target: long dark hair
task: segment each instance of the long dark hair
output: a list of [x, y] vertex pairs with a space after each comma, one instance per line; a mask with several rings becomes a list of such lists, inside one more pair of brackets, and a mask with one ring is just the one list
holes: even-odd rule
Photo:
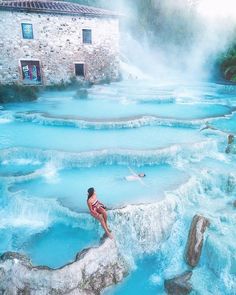
[[95, 190], [94, 189], [92, 186], [91, 188], [89, 188], [87, 192], [88, 192], [88, 199], [93, 195]]

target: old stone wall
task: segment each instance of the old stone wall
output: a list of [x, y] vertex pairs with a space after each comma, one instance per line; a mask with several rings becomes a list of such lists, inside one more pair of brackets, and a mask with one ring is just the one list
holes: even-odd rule
[[[57, 14], [35, 13], [31, 13], [11, 11], [0, 11], [0, 83], [5, 84], [15, 82], [22, 82], [21, 60], [35, 60], [39, 61], [42, 79], [42, 83], [46, 85], [60, 83], [62, 80], [66, 82], [75, 75], [75, 67], [74, 63], [84, 63], [85, 73], [85, 79], [92, 82], [97, 82], [106, 79], [116, 80], [119, 75], [119, 19], [110, 17], [89, 17]], [[32, 23], [33, 29], [34, 39], [23, 39], [22, 32], [21, 23]], [[83, 44], [82, 35], [82, 29], [92, 29], [92, 44]]]

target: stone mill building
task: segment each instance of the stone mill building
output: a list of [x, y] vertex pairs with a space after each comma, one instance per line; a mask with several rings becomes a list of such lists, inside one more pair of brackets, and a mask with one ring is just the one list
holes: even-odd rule
[[68, 82], [71, 78], [75, 77], [93, 82], [98, 82], [106, 79], [115, 80], [119, 77], [119, 20], [118, 15], [111, 11], [77, 4], [76, 3], [48, 0], [0, 0], [0, 84], [17, 83], [32, 85], [37, 84], [49, 85], [64, 82]]

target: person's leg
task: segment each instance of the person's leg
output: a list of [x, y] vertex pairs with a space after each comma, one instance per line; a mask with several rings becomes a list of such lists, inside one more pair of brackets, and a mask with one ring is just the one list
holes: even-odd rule
[[97, 211], [101, 214], [102, 214], [103, 217], [107, 227], [109, 231], [110, 231], [110, 230], [107, 223], [107, 213], [105, 209], [101, 207], [97, 209], [99, 210]]
[[105, 209], [101, 207], [98, 209], [98, 211], [101, 215], [102, 214], [105, 221], [107, 224], [107, 214]]
[[102, 214], [100, 214], [99, 218], [98, 218], [104, 230], [109, 238], [113, 238], [109, 230]]

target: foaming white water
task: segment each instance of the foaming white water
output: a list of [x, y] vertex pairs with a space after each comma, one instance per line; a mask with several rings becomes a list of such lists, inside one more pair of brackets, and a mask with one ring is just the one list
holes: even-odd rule
[[13, 121], [14, 119], [13, 114], [11, 112], [7, 111], [0, 111], [0, 124], [7, 124]]
[[9, 228], [13, 229], [14, 228], [18, 229], [23, 228], [27, 232], [31, 234], [36, 232], [40, 232], [47, 229], [52, 225], [57, 222], [62, 222], [65, 224], [70, 224], [77, 227], [85, 229], [89, 229], [94, 227], [94, 222], [88, 214], [84, 213], [78, 213], [74, 212], [63, 206], [55, 199], [43, 199], [37, 198], [33, 196], [29, 196], [25, 195], [24, 191], [20, 191], [15, 194], [10, 193], [8, 201], [0, 210], [0, 229]]
[[[44, 166], [41, 168], [36, 169], [29, 173], [23, 173], [19, 175], [9, 176], [8, 177], [8, 181], [11, 182], [17, 182], [28, 181], [39, 177], [43, 177], [45, 179], [46, 183], [51, 183], [55, 184], [59, 182], [60, 180], [59, 176], [59, 172], [62, 167], [57, 163], [55, 161], [49, 160], [51, 161], [46, 162]], [[15, 159], [15, 161], [6, 161], [8, 160], [3, 161], [3, 164], [8, 165], [6, 164], [11, 164], [16, 162], [20, 166], [19, 162], [20, 163], [24, 165], [31, 164], [36, 165], [40, 163], [40, 164], [42, 163], [36, 160], [27, 161], [26, 159]]]
[[[129, 206], [120, 209], [116, 209], [109, 212], [109, 223], [117, 240], [117, 244], [120, 250], [132, 267], [134, 262], [134, 259], [143, 255], [155, 253], [160, 256], [160, 263], [157, 270], [161, 275], [153, 274], [151, 278], [153, 284], [159, 285], [163, 285], [163, 277], [174, 273], [178, 270], [183, 271], [183, 249], [186, 242], [187, 231], [192, 217], [196, 212], [200, 208], [206, 217], [210, 218], [211, 224], [211, 228], [207, 230], [207, 239], [204, 244], [204, 250], [209, 247], [213, 262], [210, 268], [206, 268], [206, 262], [209, 266], [210, 261], [202, 260], [199, 266], [194, 273], [192, 283], [195, 290], [202, 294], [211, 294], [211, 290], [215, 295], [217, 290], [222, 294], [232, 295], [235, 287], [233, 275], [229, 274], [229, 268], [232, 272], [234, 265], [234, 259], [233, 255], [228, 255], [221, 263], [221, 271], [218, 267], [218, 263], [214, 266], [214, 255], [216, 255], [212, 246], [218, 248], [214, 241], [207, 246], [209, 237], [214, 233], [214, 225], [215, 217], [212, 213], [218, 214], [219, 207], [212, 212], [209, 202], [203, 209], [202, 206], [197, 207], [196, 203], [204, 204], [207, 200], [213, 201], [229, 197], [225, 195], [226, 192], [234, 195], [236, 184], [236, 175], [232, 174], [228, 175], [215, 173], [206, 170], [199, 172], [198, 176], [193, 176], [188, 182], [174, 191], [166, 193], [166, 198], [154, 204]], [[50, 202], [46, 201], [47, 208], [52, 205], [55, 215], [49, 215], [47, 220], [43, 215], [44, 220], [51, 222], [62, 220], [65, 222], [71, 222], [74, 226], [80, 222], [80, 215], [60, 206], [56, 201]], [[95, 226], [88, 214], [81, 219], [85, 222], [85, 226]], [[214, 282], [215, 286], [211, 286], [212, 275], [211, 270], [212, 266], [216, 274]], [[204, 273], [205, 278], [210, 279], [210, 284], [209, 282], [205, 285], [204, 280], [199, 284], [202, 273]], [[41, 225], [36, 223], [35, 230], [39, 231]], [[205, 293], [202, 292], [201, 286], [205, 287]], [[34, 205], [42, 205], [37, 200]], [[25, 226], [25, 224], [21, 225], [13, 224], [13, 226]], [[224, 282], [224, 286], [219, 286], [220, 282]], [[42, 214], [46, 207], [42, 207]], [[228, 240], [224, 245], [229, 245]], [[101, 226], [98, 232], [102, 232]], [[201, 274], [197, 273], [201, 268]], [[210, 210], [212, 215], [207, 214]], [[96, 257], [91, 257], [92, 261]], [[220, 292], [224, 289], [224, 293]]]
[[[175, 202], [175, 218], [173, 223], [169, 228], [168, 234], [156, 250], [156, 256], [158, 267], [157, 271], [150, 278], [153, 284], [159, 286], [163, 286], [163, 279], [172, 277], [178, 275], [188, 268], [184, 261], [185, 246], [187, 242], [188, 233], [192, 218], [196, 214], [201, 214], [210, 220], [210, 227], [206, 230], [203, 248], [203, 252], [198, 266], [193, 272], [193, 276], [191, 280], [194, 290], [199, 294], [225, 294], [229, 295], [234, 294], [236, 283], [235, 277], [236, 267], [235, 253], [234, 249], [235, 239], [234, 231], [235, 227], [235, 216], [232, 202], [235, 198], [236, 194], [236, 174], [232, 172], [220, 171], [215, 172], [207, 170], [200, 171], [195, 175], [186, 183], [174, 191], [166, 193], [168, 200]], [[153, 224], [148, 219], [147, 224]], [[136, 245], [136, 240], [130, 243]], [[169, 216], [167, 212], [165, 218]]]
[[47, 162], [43, 168], [38, 171], [38, 173], [42, 175], [46, 180], [46, 182], [51, 183], [55, 183], [59, 182], [59, 176], [58, 171], [60, 168], [58, 164], [54, 161], [50, 161], [52, 162]]
[[0, 163], [3, 165], [15, 164], [18, 165], [40, 165], [41, 163], [40, 161], [36, 160], [29, 159], [25, 158], [12, 158], [14, 159], [4, 160]]
[[146, 126], [158, 126], [179, 127], [194, 128], [198, 128], [208, 122], [208, 123], [221, 118], [225, 118], [226, 116], [204, 119], [186, 120], [182, 120], [167, 118], [161, 118], [154, 116], [143, 116], [132, 118], [126, 118], [117, 120], [99, 121], [92, 121], [80, 119], [74, 119], [55, 117], [49, 117], [39, 113], [31, 114], [24, 113], [20, 114], [17, 114], [17, 120], [35, 123], [52, 126], [61, 126], [76, 127], [82, 129], [113, 129], [136, 128]]
[[[174, 127], [195, 128], [199, 128], [206, 123], [210, 123], [219, 122], [224, 119], [231, 119], [235, 114], [235, 107], [224, 105], [227, 110], [226, 114], [218, 115], [211, 114], [207, 118], [204, 116], [194, 119], [190, 119], [172, 118], [168, 115], [163, 116], [159, 115], [142, 115], [122, 117], [117, 118], [97, 119], [84, 118], [79, 116], [74, 116], [52, 115], [46, 113], [40, 112], [19, 112], [14, 115], [14, 120], [22, 122], [29, 122], [49, 126], [56, 126], [71, 127], [83, 129], [93, 129], [97, 130], [104, 129], [117, 129], [136, 128], [146, 126], [163, 126]], [[160, 103], [165, 102], [172, 103], [174, 99], [170, 98], [159, 98], [154, 100], [155, 103]], [[183, 103], [184, 106], [192, 104], [194, 107], [194, 102]], [[151, 102], [154, 102], [145, 99], [144, 104]], [[129, 98], [127, 99], [128, 103], [131, 103]], [[210, 102], [206, 104], [209, 107]], [[200, 102], [203, 106], [204, 103]]]
[[[176, 191], [166, 192], [164, 199], [157, 203], [145, 205], [130, 205], [124, 208], [109, 211], [109, 222], [121, 251], [132, 266], [136, 258], [146, 254], [161, 255], [160, 262], [157, 266], [157, 273], [153, 275], [152, 282], [163, 286], [164, 277], [180, 274], [186, 267], [183, 262], [183, 252], [191, 219], [195, 213], [202, 213], [211, 220], [211, 228], [207, 230], [204, 248], [208, 254], [202, 257], [194, 279], [194, 287], [201, 285], [199, 267], [209, 280], [202, 290], [197, 289], [200, 294], [209, 294], [212, 286], [213, 294], [217, 294], [217, 288], [208, 283], [213, 281], [211, 272], [215, 274], [215, 285], [220, 281], [225, 288], [225, 294], [231, 294], [235, 290], [234, 275], [234, 237], [235, 219], [233, 209], [229, 209], [235, 195], [234, 188], [235, 176], [224, 170], [220, 171], [220, 166], [224, 168], [224, 164], [230, 169], [236, 166], [230, 167], [231, 156], [218, 151], [225, 151], [226, 134], [221, 135], [218, 130], [207, 129], [202, 132], [206, 135], [206, 140], [192, 144], [173, 145], [163, 149], [143, 150], [120, 149], [110, 150], [106, 149], [80, 153], [26, 148], [22, 147], [0, 150], [0, 160], [5, 164], [27, 165], [40, 164], [44, 167], [33, 167], [30, 174], [13, 177], [5, 177], [9, 181], [25, 181], [38, 177], [44, 178], [42, 182], [38, 180], [39, 186], [29, 185], [30, 188], [21, 184], [15, 186], [10, 184], [11, 190], [27, 187], [28, 195], [23, 190], [15, 195], [10, 194], [0, 213], [0, 230], [13, 238], [22, 234], [25, 240], [39, 232], [42, 240], [46, 240], [46, 232], [56, 224], [60, 233], [60, 226], [65, 224], [74, 228], [95, 229], [98, 234], [103, 235], [103, 230], [98, 222], [88, 214], [73, 212], [56, 201], [57, 195], [50, 192], [50, 197], [55, 199], [43, 199], [34, 197], [35, 187], [40, 197], [40, 185], [45, 182], [57, 183], [60, 169], [74, 167], [85, 167], [109, 165], [118, 164], [129, 166], [153, 165], [155, 169], [160, 163], [168, 163], [194, 176]], [[70, 119], [61, 117], [51, 118], [43, 113], [37, 114], [20, 113], [21, 118], [16, 116], [16, 120], [33, 122], [37, 124], [71, 126], [82, 128], [132, 128], [146, 125], [160, 125], [176, 127], [181, 126], [194, 128], [207, 127], [203, 125], [223, 117], [198, 120], [177, 120], [145, 116], [119, 121], [108, 120], [104, 122]], [[191, 93], [187, 90], [179, 93], [178, 100], [186, 101]], [[62, 192], [65, 196], [58, 197], [66, 204], [66, 190], [63, 183]], [[212, 168], [202, 171], [198, 171], [210, 163]], [[132, 202], [130, 196], [123, 191], [128, 203]], [[113, 89], [107, 89], [107, 97], [112, 93]], [[164, 182], [168, 182], [164, 175], [160, 174]], [[22, 170], [9, 167], [9, 171]], [[193, 93], [193, 97], [198, 99], [197, 94]], [[232, 118], [228, 114], [225, 118]], [[127, 192], [134, 192], [133, 188]], [[178, 177], [173, 173], [173, 178]], [[221, 249], [223, 243], [225, 249]]]
[[[187, 239], [188, 226], [184, 220], [190, 221], [194, 214], [202, 214], [212, 222], [212, 230], [217, 225], [217, 221], [221, 213], [219, 210], [223, 206], [227, 206], [229, 192], [231, 196], [236, 192], [236, 174], [219, 174], [206, 170], [202, 170], [199, 174], [192, 177], [184, 184], [177, 189], [173, 191], [166, 192], [166, 196], [160, 201], [155, 203], [143, 205], [129, 205], [123, 208], [113, 210], [110, 214], [111, 223], [115, 233], [119, 245], [125, 256], [133, 258], [145, 254], [155, 253], [160, 250], [161, 244], [173, 234], [175, 237], [183, 235], [185, 240]], [[231, 211], [229, 218], [231, 222], [232, 229], [235, 223], [233, 215], [233, 211]], [[176, 249], [174, 242], [171, 248], [169, 244], [170, 258], [173, 254], [173, 250]], [[177, 225], [178, 230], [171, 232]], [[218, 267], [222, 264], [216, 263]], [[216, 207], [214, 202], [218, 202]], [[179, 260], [175, 261], [178, 265]], [[217, 235], [220, 234], [217, 230]]]
[[23, 113], [16, 116], [17, 120], [36, 123], [44, 125], [55, 126], [61, 126], [76, 127], [82, 129], [113, 129], [136, 128], [146, 126], [158, 126], [179, 127], [198, 128], [206, 122], [212, 121], [211, 119], [189, 120], [191, 121], [166, 118], [159, 118], [155, 116], [143, 116], [132, 118], [126, 118], [117, 120], [97, 121], [92, 121], [80, 119], [74, 119], [55, 117], [50, 117], [43, 114], [37, 113]]
[[52, 150], [31, 149], [23, 148], [11, 148], [0, 151], [0, 159], [1, 161], [5, 160], [10, 161], [17, 158], [22, 158], [31, 159], [32, 161], [47, 162], [53, 162], [62, 167], [88, 167], [100, 165], [109, 165], [113, 164], [142, 166], [143, 165], [152, 165], [166, 163], [180, 167], [190, 162], [196, 162], [208, 157], [215, 158], [219, 156], [217, 142], [214, 140], [210, 139], [205, 141], [189, 144], [177, 144], [166, 148], [149, 150], [128, 150], [124, 149], [108, 150], [107, 149], [94, 151], [73, 153], [74, 152], [67, 152]]
[[151, 76], [150, 76], [146, 74], [141, 70], [137, 67], [132, 64], [124, 62], [125, 61], [120, 61], [120, 66], [122, 73], [122, 77], [127, 80], [150, 80], [152, 79]]
[[0, 124], [6, 124], [11, 122], [13, 120], [5, 118], [0, 118]]
[[216, 277], [220, 279], [227, 288], [226, 290], [235, 290], [236, 286], [236, 261], [234, 247], [235, 243], [234, 234], [232, 231], [235, 225], [232, 225], [230, 229], [231, 233], [224, 233], [220, 240], [218, 234], [213, 234], [208, 236], [206, 243], [204, 255], [206, 262], [206, 266], [213, 271]]
[[[227, 209], [236, 194], [236, 174], [223, 171], [218, 171], [202, 170], [190, 178], [188, 182], [182, 185], [177, 190], [166, 192], [165, 198], [158, 202], [144, 205], [129, 205], [123, 208], [109, 211], [109, 222], [120, 250], [132, 267], [136, 258], [144, 255], [157, 253], [161, 258], [159, 273], [163, 278], [163, 272], [166, 276], [183, 270], [183, 253], [186, 242], [188, 229], [193, 215], [199, 213], [210, 219], [211, 225], [207, 233], [207, 239], [203, 249], [212, 254], [203, 255], [200, 267], [208, 266], [207, 271], [210, 279], [212, 270], [216, 276], [227, 288], [225, 294], [233, 294], [229, 292], [235, 288], [234, 275], [234, 258], [233, 251], [235, 219], [233, 210]], [[56, 222], [61, 222], [87, 229], [95, 229], [102, 234], [103, 230], [93, 219], [89, 214], [77, 213], [62, 206], [55, 200], [28, 198], [22, 193], [11, 196], [11, 202], [0, 213], [1, 227], [11, 226], [17, 228], [28, 227], [30, 232], [40, 232]], [[154, 274], [152, 278], [153, 283], [160, 284], [160, 276]], [[220, 245], [215, 242], [222, 239], [222, 234], [224, 242], [224, 252]], [[196, 271], [195, 285], [200, 277]], [[216, 254], [218, 260], [214, 259]]]
[[177, 199], [167, 198], [157, 203], [145, 205], [129, 205], [122, 209], [117, 209], [111, 212], [111, 223], [114, 230], [115, 237], [123, 254], [132, 266], [134, 263], [133, 259], [140, 255], [154, 253], [160, 247], [160, 243], [166, 238], [176, 218], [177, 214], [176, 208], [177, 204]]

